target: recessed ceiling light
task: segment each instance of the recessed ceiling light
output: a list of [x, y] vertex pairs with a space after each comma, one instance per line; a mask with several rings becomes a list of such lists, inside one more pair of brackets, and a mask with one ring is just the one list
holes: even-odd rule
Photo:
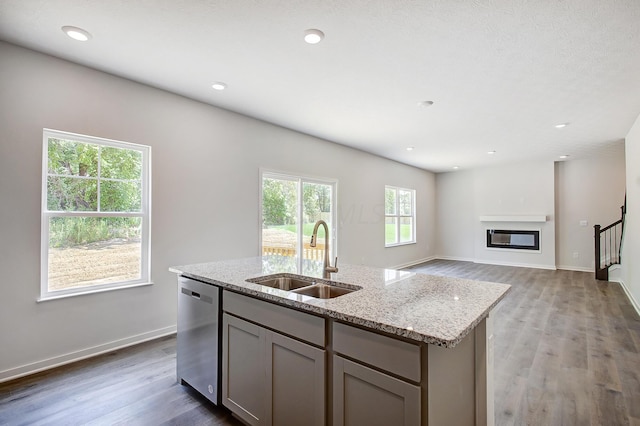
[[453, 166], [452, 169], [454, 170], [458, 170], [459, 168], [459, 166]]
[[492, 155], [496, 153], [496, 151], [494, 150], [490, 151], [488, 151], [487, 154]]
[[227, 86], [225, 83], [219, 82], [215, 82], [217, 83], [212, 84], [212, 88], [219, 91], [225, 90]]
[[562, 159], [566, 159], [570, 156], [568, 155], [560, 155], [559, 158]]
[[558, 129], [561, 129], [569, 125], [569, 123], [561, 123], [554, 126], [554, 127]]
[[408, 147], [405, 149], [408, 151], [412, 151], [416, 148], [412, 146]]
[[77, 27], [69, 26], [63, 26], [62, 31], [68, 36], [73, 39], [79, 41], [87, 41], [91, 38], [91, 34], [85, 30]]
[[434, 103], [435, 102], [428, 100], [430, 101], [424, 101], [418, 102], [418, 106], [421, 108], [427, 108], [433, 105]]
[[324, 36], [323, 32], [317, 29], [307, 29], [305, 32], [304, 41], [310, 44], [316, 44], [323, 40]]

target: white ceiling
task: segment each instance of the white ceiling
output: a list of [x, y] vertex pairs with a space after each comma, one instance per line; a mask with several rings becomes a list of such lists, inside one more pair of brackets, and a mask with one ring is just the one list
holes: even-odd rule
[[[435, 172], [472, 168], [523, 160], [557, 160], [562, 153], [577, 159], [623, 139], [640, 112], [640, 0], [136, 0], [0, 0], [0, 39], [14, 43], [234, 111]], [[94, 36], [86, 43], [72, 41], [60, 30], [64, 24], [84, 28]], [[304, 29], [318, 28], [327, 35], [321, 43], [312, 46], [303, 41]], [[223, 81], [229, 86], [223, 93], [211, 89], [212, 82]], [[418, 102], [432, 100], [435, 105], [421, 109]], [[569, 121], [568, 127], [558, 130], [553, 125]]]

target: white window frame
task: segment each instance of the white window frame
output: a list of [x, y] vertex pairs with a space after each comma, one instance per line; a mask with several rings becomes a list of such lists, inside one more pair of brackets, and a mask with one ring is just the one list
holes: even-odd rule
[[[412, 189], [393, 186], [389, 185], [385, 185], [384, 202], [385, 219], [383, 223], [385, 232], [384, 237], [385, 243], [385, 247], [394, 247], [412, 244], [416, 244], [416, 190]], [[412, 218], [412, 240], [400, 242], [400, 218]], [[412, 210], [410, 215], [400, 215], [400, 202], [399, 191], [411, 192], [412, 206]], [[386, 243], [386, 218], [391, 218], [389, 217], [396, 218], [396, 231], [397, 241], [393, 243]], [[395, 198], [395, 214], [386, 214], [386, 191], [390, 189], [394, 190], [396, 195]]]
[[[49, 129], [45, 128], [43, 132], [42, 176], [41, 225], [41, 288], [39, 301], [43, 301], [81, 295], [152, 284], [151, 279], [150, 244], [151, 240], [150, 232], [151, 228], [151, 147], [149, 146], [114, 140]], [[49, 211], [47, 201], [48, 153], [48, 142], [50, 138], [69, 140], [103, 146], [121, 148], [142, 152], [142, 164], [141, 207], [140, 212], [61, 211]], [[103, 284], [99, 284], [53, 291], [49, 291], [48, 278], [49, 236], [49, 220], [53, 217], [138, 217], [142, 218], [141, 241], [141, 275], [139, 279]]]
[[[303, 249], [304, 245], [302, 227], [302, 213], [301, 203], [303, 199], [303, 183], [311, 183], [328, 185], [332, 185], [331, 205], [332, 207], [330, 236], [330, 249], [329, 258], [331, 262], [338, 256], [338, 250], [337, 213], [338, 207], [337, 202], [338, 180], [329, 178], [316, 177], [286, 172], [275, 171], [261, 168], [259, 179], [259, 230], [258, 253], [262, 256], [262, 229], [263, 199], [263, 181], [265, 177], [274, 179], [294, 181], [298, 183], [298, 200], [300, 200], [297, 211], [297, 223], [300, 224], [300, 232], [298, 232], [298, 248]], [[302, 271], [302, 256], [297, 256], [298, 269]]]

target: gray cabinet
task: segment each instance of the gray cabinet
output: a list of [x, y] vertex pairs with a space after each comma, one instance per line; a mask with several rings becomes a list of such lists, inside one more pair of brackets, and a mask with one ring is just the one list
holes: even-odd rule
[[343, 358], [336, 355], [333, 359], [333, 426], [355, 426], [359, 425], [380, 426], [396, 425], [401, 426], [420, 425], [421, 412], [419, 387]]
[[387, 425], [474, 425], [493, 425], [491, 390], [488, 378], [491, 374], [491, 323], [484, 320], [454, 348], [445, 348], [419, 343], [303, 312], [224, 290], [223, 294], [222, 403], [247, 424], [274, 426], [331, 424], [335, 426]]
[[283, 425], [312, 425], [321, 426], [325, 424], [325, 351], [274, 332], [267, 332], [267, 344], [266, 361], [267, 399], [272, 398], [267, 407], [266, 419], [271, 419], [271, 424], [276, 426]]
[[244, 421], [251, 425], [264, 425], [265, 403], [265, 390], [266, 385], [264, 349], [266, 340], [266, 329], [237, 318], [224, 314], [223, 319], [222, 386], [222, 403]]
[[[334, 321], [332, 326], [333, 350], [337, 355], [333, 355], [333, 426], [375, 425], [420, 425], [421, 417], [421, 388], [414, 383], [420, 383], [422, 378], [421, 359], [421, 349], [419, 345], [402, 341]], [[358, 362], [351, 361], [347, 357]]]
[[[316, 328], [324, 332], [324, 323], [323, 319], [235, 294], [225, 292], [224, 307], [227, 312], [223, 314], [222, 381], [223, 404], [245, 422], [251, 425], [324, 425], [326, 406], [326, 351], [322, 349], [250, 322], [259, 320], [261, 324], [272, 327], [282, 325], [277, 329], [286, 328], [292, 335], [305, 334], [318, 335]], [[323, 332], [319, 343], [324, 343]]]

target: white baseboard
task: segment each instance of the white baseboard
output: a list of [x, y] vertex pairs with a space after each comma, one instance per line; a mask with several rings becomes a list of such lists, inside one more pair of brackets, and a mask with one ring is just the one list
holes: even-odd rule
[[608, 280], [611, 281], [620, 283], [622, 280], [622, 272], [621, 265], [617, 264], [610, 266], [608, 272]]
[[0, 371], [0, 383], [15, 379], [42, 371], [85, 359], [130, 346], [176, 333], [176, 325], [160, 329], [103, 344], [58, 356], [28, 364], [2, 371]]
[[640, 303], [634, 299], [633, 295], [631, 293], [625, 284], [623, 280], [618, 280], [620, 281], [617, 281], [621, 286], [629, 300], [631, 304], [634, 308], [640, 317]]
[[407, 268], [423, 263], [433, 260], [437, 259], [437, 257], [436, 256], [432, 256], [430, 257], [424, 258], [419, 260], [413, 261], [399, 265], [394, 266], [389, 268], [390, 269], [402, 269]]
[[595, 272], [593, 267], [584, 267], [565, 265], [557, 265], [556, 268], [560, 270], [564, 270], [582, 272], [590, 272], [595, 274]]

